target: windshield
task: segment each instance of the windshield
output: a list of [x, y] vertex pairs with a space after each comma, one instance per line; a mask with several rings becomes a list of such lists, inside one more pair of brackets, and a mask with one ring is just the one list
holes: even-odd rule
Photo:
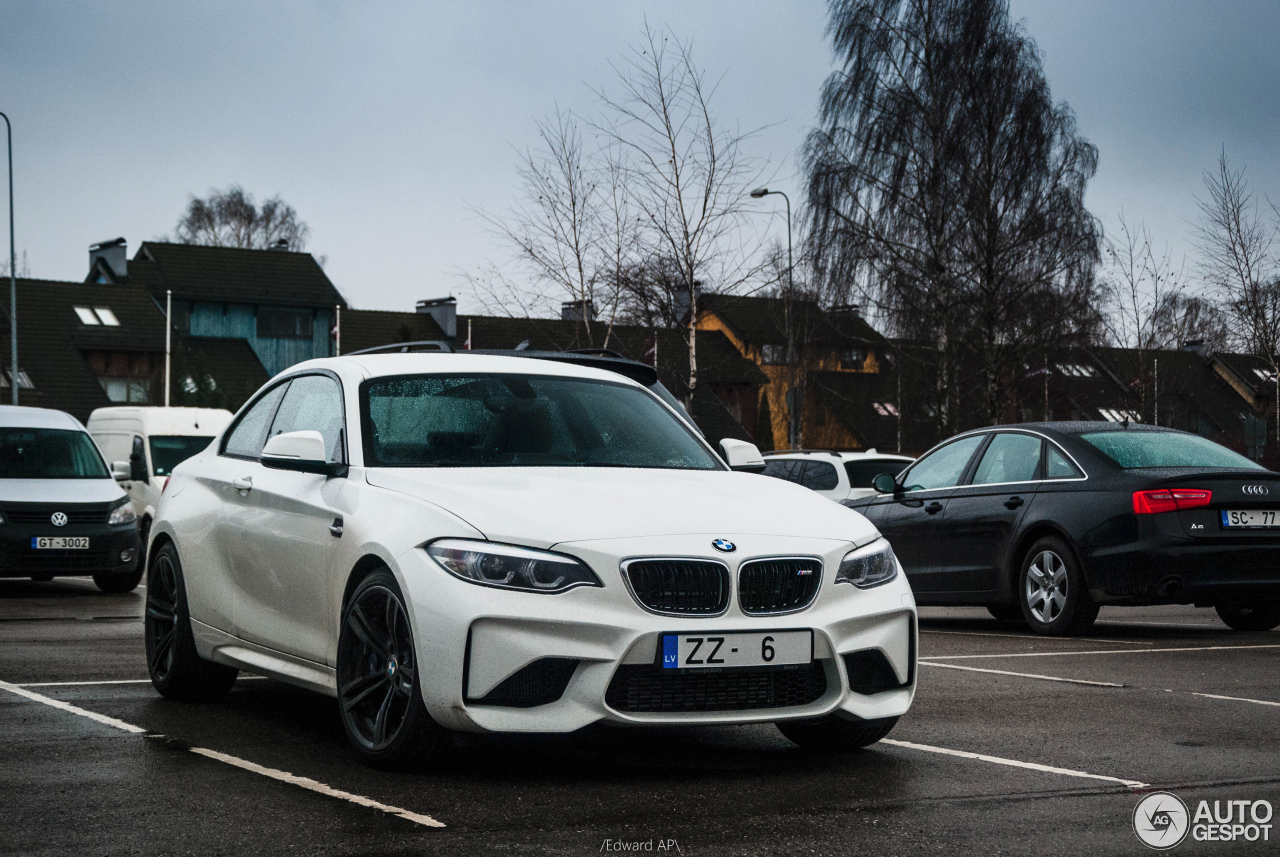
[[1096, 448], [1122, 468], [1127, 469], [1165, 467], [1200, 467], [1266, 470], [1262, 466], [1216, 443], [1197, 435], [1172, 432], [1151, 432], [1109, 431], [1080, 434], [1080, 438]]
[[0, 478], [19, 479], [50, 479], [109, 478], [110, 474], [101, 456], [88, 435], [84, 431], [9, 427], [0, 427]]
[[489, 374], [475, 375], [398, 376], [375, 379], [363, 384], [362, 409], [367, 466], [418, 467], [447, 466], [546, 466], [629, 467], [714, 470], [723, 468], [718, 459], [700, 443], [685, 425], [648, 392], [623, 384], [576, 378]]
[[156, 476], [170, 476], [173, 468], [183, 461], [204, 450], [214, 439], [210, 436], [151, 436], [149, 440], [153, 471]]
[[875, 477], [882, 474], [887, 474], [895, 477], [912, 462], [907, 461], [888, 459], [872, 460], [863, 459], [846, 461], [844, 465], [852, 488], [871, 488]]

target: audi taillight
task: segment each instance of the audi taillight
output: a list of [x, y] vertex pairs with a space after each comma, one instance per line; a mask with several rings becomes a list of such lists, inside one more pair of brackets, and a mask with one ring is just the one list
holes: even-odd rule
[[1134, 492], [1132, 499], [1134, 513], [1138, 515], [1153, 514], [1184, 510], [1207, 506], [1211, 503], [1212, 491], [1204, 489], [1174, 488], [1170, 489], [1159, 489]]

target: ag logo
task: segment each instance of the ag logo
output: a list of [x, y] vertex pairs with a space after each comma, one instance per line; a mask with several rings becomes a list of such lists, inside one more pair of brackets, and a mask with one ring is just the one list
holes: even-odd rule
[[1185, 804], [1179, 797], [1167, 792], [1156, 792], [1145, 797], [1135, 806], [1132, 822], [1135, 833], [1145, 845], [1158, 850], [1168, 850], [1178, 845], [1186, 838], [1189, 828], [1189, 814]]
[[1267, 486], [1262, 484], [1252, 484], [1243, 486], [1242, 493], [1252, 496], [1265, 496], [1269, 494], [1269, 490]]
[[722, 538], [721, 539], [717, 539], [712, 542], [712, 547], [718, 551], [727, 553], [736, 551], [736, 545], [732, 542]]
[[51, 516], [50, 521], [53, 526], [61, 527], [66, 525], [68, 522], [68, 516], [63, 512], [59, 511], [53, 513]]

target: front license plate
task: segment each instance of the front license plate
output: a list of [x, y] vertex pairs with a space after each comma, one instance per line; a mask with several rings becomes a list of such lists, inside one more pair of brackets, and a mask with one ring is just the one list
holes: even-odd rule
[[89, 537], [31, 537], [31, 549], [89, 549]]
[[1227, 528], [1271, 528], [1280, 527], [1280, 511], [1274, 510], [1222, 510], [1221, 515], [1222, 527]]
[[813, 630], [789, 631], [717, 633], [707, 632], [661, 635], [660, 642], [663, 669], [679, 669], [751, 667], [810, 664], [813, 657]]

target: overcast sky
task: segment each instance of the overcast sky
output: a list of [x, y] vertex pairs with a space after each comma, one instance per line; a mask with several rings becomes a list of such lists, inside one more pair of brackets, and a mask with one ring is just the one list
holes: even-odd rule
[[[754, 140], [754, 154], [771, 160], [779, 189], [800, 189], [793, 157], [815, 115], [820, 85], [831, 69], [824, 2], [687, 2], [176, 3], [82, 3], [0, 0], [0, 108], [14, 120], [17, 244], [35, 277], [79, 280], [86, 273], [88, 244], [122, 234], [130, 246], [170, 233], [190, 194], [238, 182], [260, 199], [279, 193], [313, 230], [308, 250], [326, 257], [329, 276], [355, 307], [410, 310], [415, 299], [459, 293], [462, 311], [478, 310], [456, 274], [509, 255], [468, 212], [473, 207], [502, 210], [516, 189], [514, 148], [534, 144], [534, 121], [556, 107], [588, 112], [596, 105], [590, 87], [610, 83], [609, 63], [636, 39], [645, 19], [693, 41], [696, 57], [712, 76], [723, 75], [717, 107], [721, 120], [747, 128], [769, 126]], [[1258, 188], [1280, 202], [1280, 2], [1054, 2], [1014, 0], [1013, 10], [1040, 45], [1053, 96], [1075, 109], [1081, 132], [1100, 149], [1100, 166], [1086, 200], [1108, 227], [1120, 210], [1142, 221], [1179, 256], [1187, 250], [1202, 176], [1224, 145]]]

